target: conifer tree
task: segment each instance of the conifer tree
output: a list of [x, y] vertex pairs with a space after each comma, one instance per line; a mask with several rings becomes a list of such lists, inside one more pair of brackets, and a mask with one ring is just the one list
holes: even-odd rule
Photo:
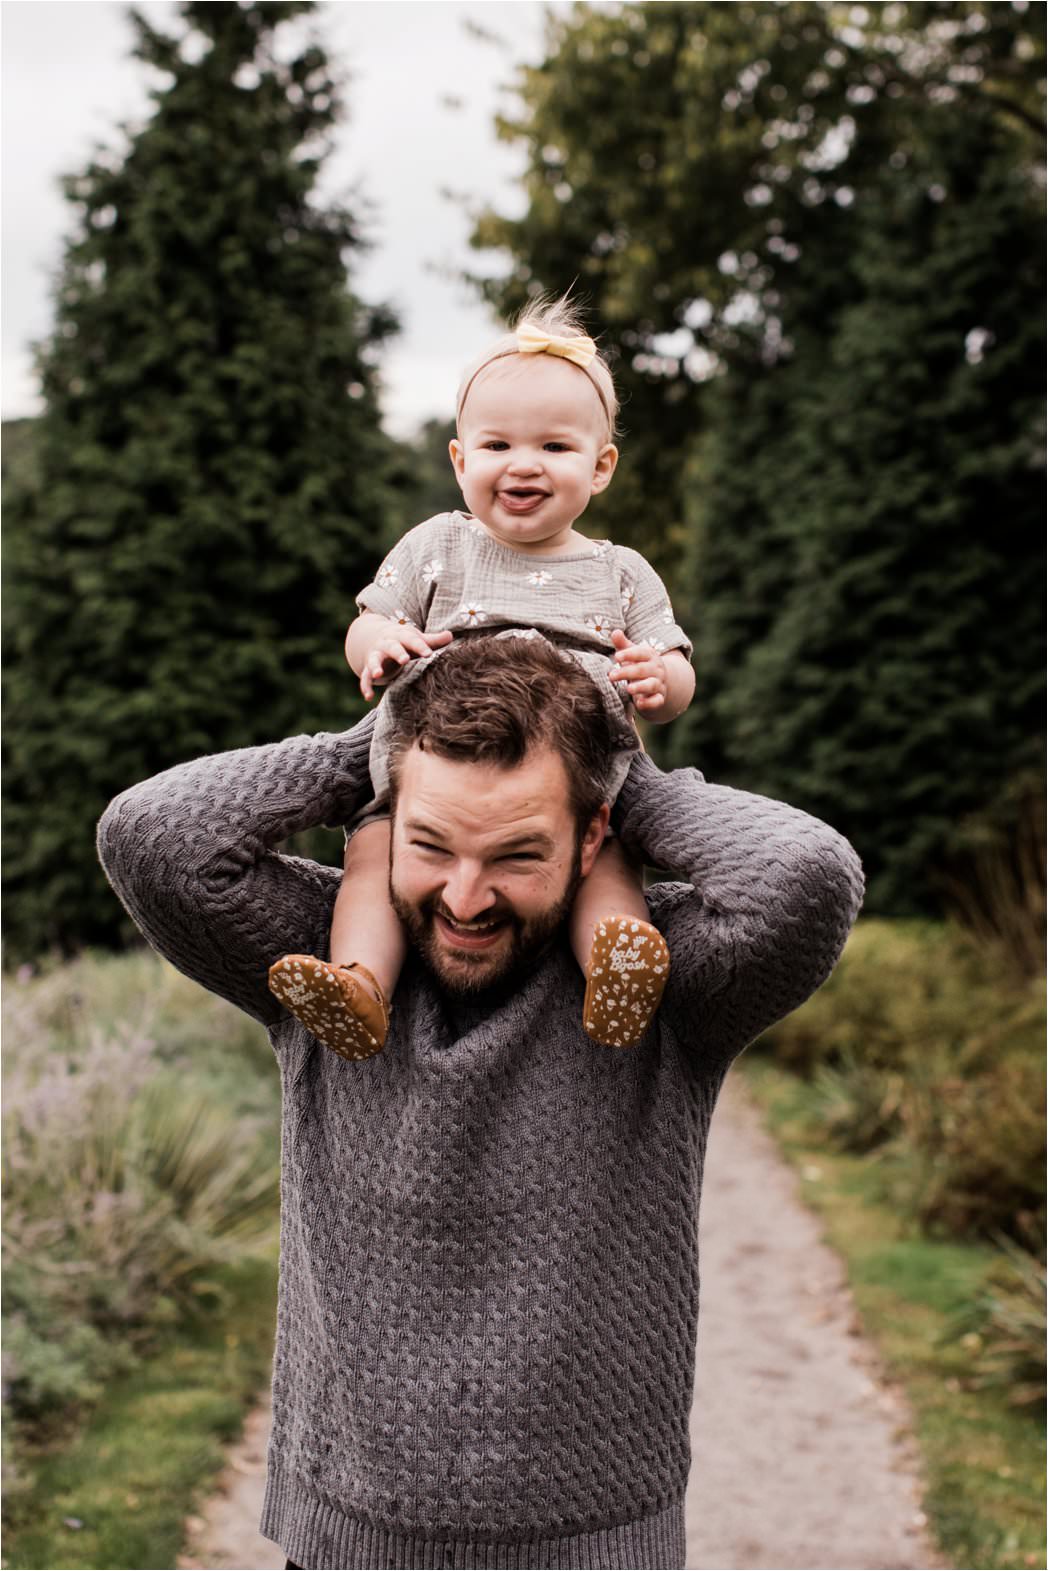
[[708, 692], [672, 739], [676, 759], [699, 756], [716, 775], [805, 806], [840, 826], [863, 851], [870, 909], [904, 915], [940, 905], [946, 869], [963, 863], [973, 832], [1004, 831], [1043, 767], [1043, 314], [1031, 305], [1043, 292], [1043, 216], [1028, 175], [997, 125], [970, 111], [939, 119], [912, 151], [905, 181], [889, 168], [864, 188], [836, 285], [841, 304], [830, 306], [809, 273], [807, 301], [796, 301], [792, 353], [776, 366], [735, 366], [719, 383], [709, 434], [694, 456], [689, 595]]
[[936, 906], [939, 876], [968, 817], [990, 813], [1039, 762], [1043, 724], [1040, 585], [1043, 581], [1043, 192], [1045, 8], [961, 0], [851, 8], [813, 0], [728, 5], [685, 0], [577, 9], [550, 20], [548, 57], [517, 80], [522, 108], [499, 129], [527, 151], [525, 212], [480, 215], [473, 243], [505, 252], [509, 270], [477, 281], [489, 301], [513, 309], [533, 290], [578, 285], [619, 361], [627, 432], [622, 463], [603, 509], [613, 532], [659, 561], [695, 643], [699, 693], [687, 716], [652, 737], [658, 755], [810, 807], [852, 835], [870, 872], [870, 908], [894, 913]]
[[347, 286], [347, 262], [362, 239], [349, 210], [317, 201], [316, 180], [340, 111], [338, 87], [318, 42], [284, 47], [282, 27], [313, 8], [302, 0], [243, 3], [182, 3], [177, 37], [133, 12], [137, 57], [159, 74], [150, 117], [118, 156], [98, 156], [65, 186], [77, 217], [56, 288], [54, 332], [39, 354], [46, 408], [33, 433], [38, 481], [17, 487], [8, 509], [6, 656], [6, 855], [8, 946], [18, 955], [115, 939], [121, 917], [94, 860], [93, 826], [110, 796], [131, 783], [190, 756], [316, 729], [340, 729], [359, 714], [340, 646], [355, 587], [366, 582], [383, 550], [390, 446], [379, 427], [373, 355], [394, 324], [387, 310], [364, 307]]

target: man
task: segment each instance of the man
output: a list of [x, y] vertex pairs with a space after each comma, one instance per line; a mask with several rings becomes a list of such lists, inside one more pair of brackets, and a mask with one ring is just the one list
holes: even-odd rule
[[673, 971], [656, 1022], [638, 1047], [625, 1053], [597, 1047], [580, 1028], [582, 979], [565, 942], [562, 920], [605, 832], [601, 777], [611, 742], [602, 701], [587, 676], [543, 640], [459, 640], [403, 692], [394, 778], [391, 890], [415, 950], [400, 980], [386, 1050], [358, 1065], [336, 1058], [279, 1008], [266, 986], [268, 965], [287, 951], [322, 952], [339, 875], [275, 851], [281, 840], [315, 824], [344, 822], [368, 795], [368, 722], [341, 736], [304, 737], [183, 765], [117, 798], [100, 825], [100, 854], [117, 892], [150, 941], [181, 969], [267, 1025], [283, 1078], [281, 1269], [268, 1486], [262, 1528], [301, 1567], [678, 1567], [684, 1564], [684, 1513], [698, 1303], [697, 1212], [707, 1129], [724, 1073], [743, 1046], [811, 993], [832, 970], [860, 901], [857, 858], [837, 833], [792, 808], [636, 760], [615, 806], [615, 826], [626, 848], [687, 879], [649, 890], [652, 917], [669, 943]]

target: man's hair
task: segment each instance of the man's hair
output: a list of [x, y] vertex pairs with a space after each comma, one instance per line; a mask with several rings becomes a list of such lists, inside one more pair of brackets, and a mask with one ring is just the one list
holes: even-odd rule
[[395, 701], [396, 727], [389, 755], [390, 793], [395, 805], [403, 757], [413, 746], [455, 761], [495, 764], [508, 769], [520, 764], [534, 747], [547, 747], [562, 759], [568, 780], [570, 804], [580, 835], [607, 798], [606, 780], [617, 737], [598, 686], [572, 658], [543, 639], [468, 635], [458, 637], [416, 680], [387, 695]]

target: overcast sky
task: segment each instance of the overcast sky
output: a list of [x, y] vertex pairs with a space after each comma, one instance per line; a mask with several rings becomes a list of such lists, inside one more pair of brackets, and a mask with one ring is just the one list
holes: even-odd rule
[[[517, 61], [541, 59], [545, 12], [567, 7], [522, 0], [337, 0], [319, 5], [313, 22], [337, 65], [350, 70], [349, 113], [323, 177], [325, 191], [358, 190], [370, 203], [373, 251], [356, 262], [352, 285], [366, 301], [388, 300], [402, 317], [403, 332], [388, 348], [383, 361], [386, 424], [404, 435], [429, 415], [450, 416], [459, 371], [492, 333], [490, 318], [466, 288], [445, 274], [477, 260], [467, 247], [468, 220], [460, 208], [440, 194], [446, 186], [515, 213], [522, 201], [514, 180], [524, 165], [521, 151], [495, 142], [493, 120]], [[49, 281], [60, 260], [72, 215], [58, 189], [58, 177], [84, 165], [96, 144], [120, 147], [120, 123], [140, 121], [148, 104], [144, 69], [129, 57], [131, 30], [125, 5], [105, 0], [4, 0], [2, 7], [3, 145], [3, 416], [9, 418], [34, 413], [39, 404], [28, 345], [50, 330]], [[149, 0], [141, 7], [159, 26], [177, 14], [170, 0]], [[464, 25], [469, 19], [507, 40], [504, 51], [471, 36]]]

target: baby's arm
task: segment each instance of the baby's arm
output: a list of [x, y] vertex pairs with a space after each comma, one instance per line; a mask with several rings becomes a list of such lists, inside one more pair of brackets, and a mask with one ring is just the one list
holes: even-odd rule
[[430, 634], [421, 631], [409, 623], [402, 623], [366, 610], [349, 627], [345, 642], [346, 659], [360, 679], [361, 693], [369, 702], [374, 696], [375, 687], [387, 684], [398, 671], [413, 658], [426, 656], [452, 639], [452, 633], [446, 630]]
[[612, 683], [624, 683], [639, 712], [654, 723], [661, 724], [674, 720], [688, 708], [695, 691], [695, 673], [690, 663], [680, 650], [673, 649], [660, 653], [647, 644], [632, 644], [624, 633], [616, 631], [611, 634], [616, 647], [615, 664], [610, 674]]

